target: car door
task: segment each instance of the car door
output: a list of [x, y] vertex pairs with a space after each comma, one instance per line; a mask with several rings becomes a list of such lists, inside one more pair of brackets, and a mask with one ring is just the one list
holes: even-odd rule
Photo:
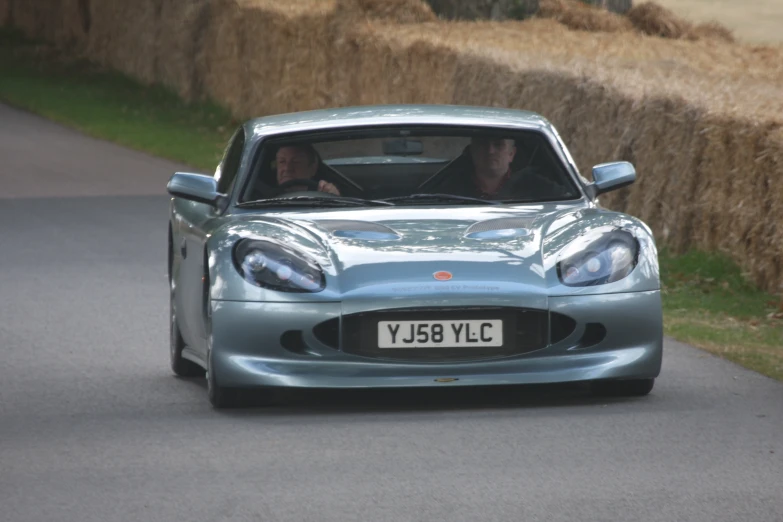
[[[177, 275], [177, 309], [183, 336], [187, 345], [199, 356], [206, 357], [206, 310], [209, 285], [205, 244], [210, 231], [221, 211], [209, 205], [195, 202], [184, 202], [180, 209], [179, 244], [174, 246], [176, 252], [180, 257], [180, 269]], [[245, 144], [244, 130], [240, 127], [230, 140], [220, 164], [215, 173], [218, 193], [230, 194], [239, 169]]]

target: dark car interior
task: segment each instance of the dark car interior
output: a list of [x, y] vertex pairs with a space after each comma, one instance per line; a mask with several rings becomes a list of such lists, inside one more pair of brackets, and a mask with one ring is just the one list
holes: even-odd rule
[[[371, 199], [383, 199], [419, 193], [437, 193], [439, 185], [451, 176], [461, 172], [471, 172], [472, 166], [468, 137], [435, 137], [439, 142], [435, 148], [425, 136], [420, 138], [386, 137], [382, 139], [362, 138], [351, 140], [309, 142], [317, 152], [318, 165], [314, 181], [324, 180], [335, 185], [343, 196]], [[537, 132], [527, 131], [514, 136], [517, 151], [510, 167], [513, 172], [530, 169], [535, 173], [532, 179], [550, 186], [555, 193], [562, 193], [563, 199], [570, 199], [579, 194], [572, 180], [544, 137]], [[278, 190], [276, 181], [275, 154], [278, 148], [291, 143], [285, 142], [278, 145], [270, 144], [263, 149], [242, 201], [279, 197], [285, 193]], [[305, 190], [315, 190], [312, 185]]]

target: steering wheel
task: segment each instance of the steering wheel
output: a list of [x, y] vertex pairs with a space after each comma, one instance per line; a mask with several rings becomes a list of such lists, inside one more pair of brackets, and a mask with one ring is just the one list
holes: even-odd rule
[[278, 194], [282, 192], [286, 189], [292, 187], [305, 187], [309, 190], [314, 191], [318, 191], [319, 184], [318, 180], [303, 178], [305, 179], [294, 179], [286, 181], [280, 184], [276, 188]]
[[[328, 197], [337, 198], [341, 196], [319, 190], [320, 180], [303, 178], [305, 179], [295, 179], [286, 181], [275, 187], [273, 197], [283, 196], [284, 192], [286, 197], [290, 197], [307, 196], [312, 197], [316, 195], [319, 197]], [[285, 189], [291, 187], [301, 187], [303, 186], [308, 190], [299, 190], [286, 192]]]

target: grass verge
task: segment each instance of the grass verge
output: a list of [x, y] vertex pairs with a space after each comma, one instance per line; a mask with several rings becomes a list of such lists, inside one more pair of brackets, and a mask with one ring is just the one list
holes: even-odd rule
[[0, 27], [0, 100], [11, 105], [31, 111], [52, 120], [77, 129], [88, 135], [112, 141], [124, 146], [174, 160], [206, 172], [213, 171], [231, 134], [237, 125], [228, 111], [212, 103], [185, 104], [175, 93], [159, 86], [142, 86], [123, 75], [94, 66], [84, 61], [69, 59], [48, 46], [27, 41], [16, 31]]
[[783, 301], [780, 296], [771, 295], [754, 288], [743, 275], [738, 267], [726, 255], [693, 251], [676, 257], [663, 249], [659, 254], [663, 291], [664, 327], [667, 335], [698, 347], [771, 377], [783, 381]]
[[[15, 32], [0, 28], [0, 101], [26, 109], [94, 136], [186, 164], [205, 172], [213, 170], [232, 131], [237, 124], [227, 111], [210, 102], [185, 104], [174, 94], [163, 88], [142, 86], [123, 76], [79, 61], [66, 60], [47, 47], [26, 41]], [[783, 380], [783, 303], [780, 298], [761, 292], [748, 283], [737, 266], [724, 256], [712, 253], [692, 252], [677, 257], [662, 249], [660, 256], [666, 334], [779, 380]]]

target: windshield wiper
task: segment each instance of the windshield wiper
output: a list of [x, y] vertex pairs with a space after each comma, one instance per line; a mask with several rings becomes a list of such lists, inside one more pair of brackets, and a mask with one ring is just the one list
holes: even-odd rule
[[424, 201], [451, 202], [458, 203], [463, 202], [477, 203], [487, 205], [496, 205], [500, 202], [464, 196], [437, 193], [431, 194], [421, 193], [407, 196], [394, 197], [390, 198], [386, 198], [382, 201], [389, 202]]
[[500, 200], [500, 203], [505, 204], [521, 204], [540, 203], [544, 203], [561, 201], [574, 198], [562, 197], [552, 197], [548, 198], [534, 198], [516, 199]]
[[352, 207], [373, 206], [393, 206], [393, 203], [377, 200], [368, 200], [360, 198], [346, 197], [338, 197], [297, 196], [293, 197], [283, 197], [264, 199], [238, 203], [236, 206], [240, 208], [255, 208], [269, 206], [323, 206], [344, 207], [348, 206]]

